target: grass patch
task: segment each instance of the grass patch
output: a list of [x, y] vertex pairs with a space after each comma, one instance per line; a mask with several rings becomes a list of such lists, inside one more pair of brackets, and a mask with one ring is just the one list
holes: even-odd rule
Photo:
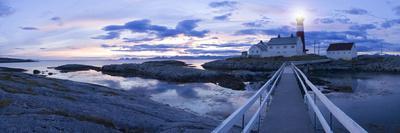
[[9, 106], [12, 102], [12, 100], [10, 99], [1, 99], [0, 102], [0, 108], [3, 108]]

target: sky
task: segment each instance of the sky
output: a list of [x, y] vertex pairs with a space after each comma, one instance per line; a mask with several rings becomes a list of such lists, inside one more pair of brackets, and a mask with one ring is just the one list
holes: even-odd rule
[[287, 36], [296, 32], [296, 17], [300, 15], [305, 18], [305, 31], [306, 45], [312, 54], [314, 43], [319, 45], [323, 54], [329, 43], [340, 42], [355, 42], [360, 53], [374, 53], [382, 50], [388, 53], [396, 54], [400, 53], [400, 1], [392, 0], [289, 0], [282, 1], [270, 0], [241, 0], [231, 1], [219, 0], [215, 1], [209, 0], [120, 0], [107, 1], [89, 0], [0, 0], [0, 56], [7, 57], [38, 59], [116, 59], [124, 57], [144, 58], [158, 56], [193, 56], [208, 55], [217, 56], [238, 55], [241, 51], [245, 51], [252, 45], [262, 40], [266, 41], [278, 35]]

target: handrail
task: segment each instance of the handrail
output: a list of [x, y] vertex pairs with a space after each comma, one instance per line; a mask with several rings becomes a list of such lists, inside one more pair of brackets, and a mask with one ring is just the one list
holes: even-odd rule
[[295, 74], [301, 85], [303, 90], [305, 93], [306, 98], [308, 102], [312, 108], [316, 115], [323, 128], [326, 133], [333, 133], [332, 129], [331, 128], [328, 124], [328, 123], [319, 109], [309, 94], [308, 92], [307, 94], [307, 89], [300, 77], [299, 74], [300, 73], [296, 70], [295, 69], [293, 64], [292, 67], [292, 68], [295, 73]]
[[[229, 131], [234, 125], [235, 123], [239, 122], [239, 120], [242, 116], [242, 122], [244, 128], [244, 115], [257, 100], [259, 97], [261, 101], [262, 100], [262, 96], [265, 91], [267, 91], [268, 86], [272, 83], [271, 82], [275, 81], [274, 84], [275, 84], [277, 79], [279, 78], [284, 67], [286, 63], [284, 63], [264, 85], [251, 97], [249, 99], [245, 104], [235, 111], [227, 118], [216, 128], [211, 132], [216, 133], [225, 133]], [[260, 103], [264, 104], [266, 102], [264, 102], [271, 93], [270, 93], [273, 89], [272, 87], [264, 99], [264, 101]], [[265, 107], [262, 105], [260, 105], [259, 110], [261, 107]], [[259, 115], [261, 113], [258, 113], [258, 114]], [[259, 112], [260, 112], [261, 111], [256, 111]]]
[[[312, 84], [302, 71], [300, 71], [294, 64], [290, 64], [293, 66], [294, 70], [298, 72], [304, 80], [307, 85], [308, 86], [309, 86], [314, 93], [317, 98], [318, 96], [318, 98], [328, 110], [346, 129], [352, 133], [367, 133], [367, 131], [358, 124], [347, 115], [339, 108], [328, 99], [316, 86]], [[324, 130], [329, 130], [324, 127]], [[325, 125], [326, 126], [324, 123], [323, 126]]]
[[263, 111], [265, 107], [269, 97], [273, 91], [277, 83], [278, 79], [281, 75], [283, 71], [281, 70], [279, 73], [279, 75], [277, 79], [276, 79], [271, 87], [271, 88], [268, 92], [264, 98], [264, 101], [263, 99], [259, 108], [258, 108], [256, 112], [252, 117], [246, 126], [243, 130], [242, 133], [246, 133], [250, 132], [254, 125], [256, 121], [256, 118], [260, 118], [261, 113], [262, 109]]

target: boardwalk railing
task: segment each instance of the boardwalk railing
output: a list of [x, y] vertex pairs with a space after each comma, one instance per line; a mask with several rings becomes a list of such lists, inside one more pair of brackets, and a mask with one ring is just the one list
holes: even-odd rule
[[[333, 115], [349, 132], [354, 133], [366, 133], [368, 132], [364, 129], [347, 115], [340, 109], [329, 100], [316, 86], [312, 84], [302, 71], [300, 71], [292, 62], [292, 68], [294, 71], [305, 93], [305, 96], [308, 104], [311, 106], [312, 110], [315, 114], [323, 128], [326, 133], [331, 133], [333, 132], [332, 127], [332, 122], [328, 123], [319, 109], [315, 102], [316, 98], [318, 98], [325, 107], [326, 107], [330, 114], [330, 118]], [[308, 92], [307, 89], [306, 85], [311, 89], [314, 94], [314, 101]]]
[[[241, 122], [243, 130], [242, 132], [247, 133], [251, 131], [254, 126], [256, 122], [260, 123], [261, 121], [261, 116], [263, 112], [264, 114], [267, 104], [268, 100], [276, 85], [281, 75], [285, 65], [285, 62], [264, 85], [250, 98], [248, 100], [246, 103], [234, 112], [227, 118], [216, 128], [214, 129], [213, 133], [224, 133], [229, 132], [234, 125], [240, 122]], [[252, 107], [257, 100], [261, 101], [260, 102], [260, 105], [257, 110], [246, 125], [245, 121], [245, 115], [248, 110]], [[270, 88], [269, 90], [268, 92], [268, 88]]]

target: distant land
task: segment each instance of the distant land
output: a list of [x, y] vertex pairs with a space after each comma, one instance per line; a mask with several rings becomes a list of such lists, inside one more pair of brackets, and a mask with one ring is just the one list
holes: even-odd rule
[[160, 56], [148, 58], [136, 58], [132, 57], [132, 58], [129, 57], [119, 58], [119, 60], [130, 60], [147, 59], [223, 59], [235, 57], [239, 56], [240, 55], [224, 56], [210, 56], [206, 55], [204, 56]]
[[36, 62], [34, 60], [28, 59], [23, 59], [9, 58], [4, 58], [0, 57], [0, 63], [8, 63], [23, 62]]

